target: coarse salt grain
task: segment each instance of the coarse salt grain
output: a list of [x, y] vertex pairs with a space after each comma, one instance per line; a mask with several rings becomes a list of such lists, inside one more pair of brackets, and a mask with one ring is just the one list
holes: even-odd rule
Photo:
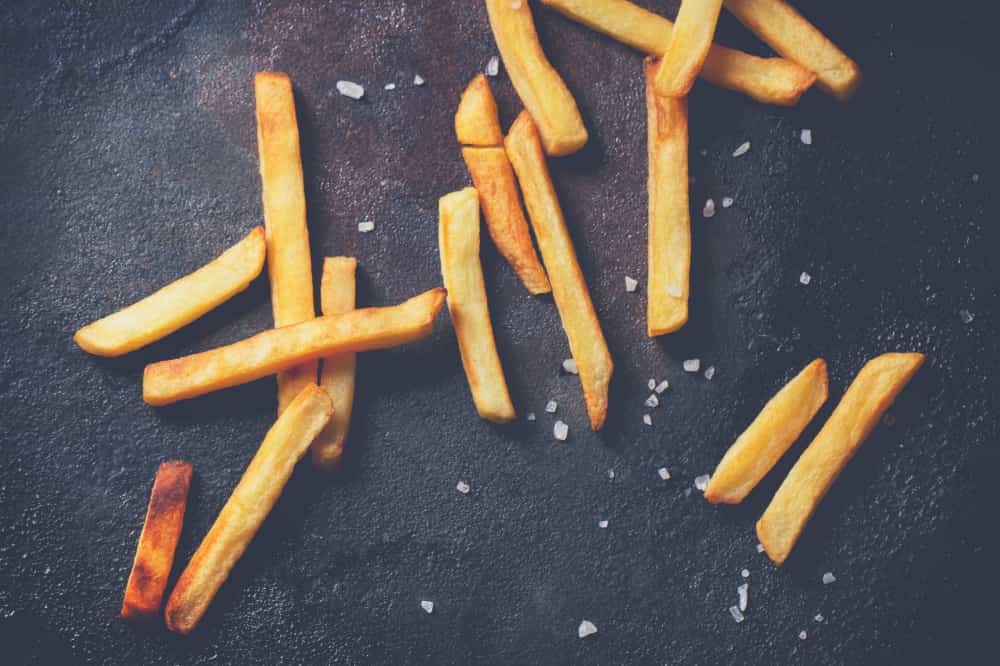
[[649, 395], [649, 397], [645, 400], [644, 404], [646, 407], [653, 408], [657, 407], [659, 404], [659, 400], [656, 394], [654, 393]]
[[485, 68], [485, 72], [487, 76], [494, 77], [498, 75], [499, 69], [499, 58], [496, 54], [489, 59]]
[[738, 605], [740, 610], [744, 612], [747, 608], [748, 602], [748, 584], [745, 583], [738, 586], [737, 590], [738, 594]]
[[629, 276], [625, 276], [625, 288], [627, 292], [633, 292], [637, 289], [638, 281]]
[[427, 600], [422, 600], [420, 603], [421, 608], [427, 613], [430, 614], [434, 611], [434, 602]]
[[763, 545], [759, 543], [756, 546], [756, 551], [759, 553], [763, 553], [765, 549]]
[[802, 272], [799, 277], [799, 281], [802, 285], [806, 285], [810, 284], [811, 280], [811, 275], [806, 272]]
[[836, 578], [832, 572], [827, 572], [823, 574], [822, 579], [823, 584], [826, 585], [831, 584], [836, 581]]
[[710, 218], [714, 216], [716, 211], [715, 203], [713, 199], [709, 197], [706, 201], [703, 208], [703, 216], [706, 218]]
[[548, 413], [555, 413], [557, 410], [557, 401], [551, 400], [546, 403], [545, 410]]
[[683, 298], [684, 291], [680, 286], [674, 285], [668, 285], [666, 288], [667, 294], [675, 298]]
[[683, 361], [683, 367], [684, 371], [692, 373], [694, 372], [698, 372], [700, 368], [700, 359], [695, 358], [693, 359], [688, 359]]
[[578, 374], [578, 368], [576, 363], [574, 359], [570, 358], [571, 359], [565, 359], [562, 364], [562, 367], [565, 372], [576, 375]]
[[456, 486], [457, 491], [463, 494], [468, 494], [471, 489], [469, 485], [464, 481], [459, 481]]
[[816, 614], [814, 617], [814, 621], [818, 623], [819, 623], [823, 622], [824, 618], [822, 614]]
[[609, 523], [608, 520], [604, 519], [598, 522], [598, 526], [602, 529], [606, 529], [607, 528]]
[[727, 197], [723, 197], [722, 202], [722, 207], [724, 208], [728, 208], [732, 206], [735, 200], [731, 197], [725, 196]]
[[652, 419], [650, 414], [644, 414], [643, 416], [643, 420], [644, 424], [648, 426], [652, 426]]
[[367, 233], [373, 231], [375, 227], [374, 222], [368, 221], [358, 223], [358, 231], [363, 233]]
[[654, 390], [657, 384], [655, 378], [650, 378], [647, 384], [649, 390]]
[[553, 430], [554, 436], [557, 440], [561, 441], [565, 441], [568, 437], [569, 429], [568, 425], [560, 420], [557, 420], [554, 426]]
[[740, 623], [744, 621], [745, 617], [741, 610], [735, 605], [728, 608], [728, 610], [735, 622]]
[[970, 324], [974, 319], [974, 314], [970, 311], [966, 309], [961, 309], [963, 310], [959, 310], [959, 317], [963, 324]]
[[537, 417], [535, 413], [533, 412], [528, 412], [526, 416], [526, 420], [529, 421], [535, 421]]
[[749, 141], [746, 141], [739, 146], [733, 151], [732, 156], [735, 157], [739, 157], [747, 153], [750, 149], [751, 145]]
[[607, 474], [609, 479], [614, 479], [615, 477], [615, 472], [613, 468], [607, 470]]
[[581, 639], [594, 634], [598, 631], [597, 627], [591, 622], [587, 620], [583, 620], [580, 624], [578, 628], [578, 635]]
[[668, 480], [671, 478], [668, 470], [666, 467], [662, 467], [657, 470], [659, 477], [663, 480]]
[[388, 91], [391, 91], [396, 89], [396, 84], [391, 82], [384, 85], [384, 89]]
[[799, 632], [798, 636], [800, 640], [806, 640], [807, 636], [807, 631], [803, 630]]
[[716, 371], [714, 366], [709, 366], [704, 372], [705, 379], [711, 381], [714, 376]]
[[700, 491], [704, 492], [710, 480], [710, 475], [704, 474], [699, 476], [694, 479], [694, 486]]
[[808, 145], [812, 145], [812, 133], [811, 129], [802, 129], [800, 133], [800, 139], [803, 144]]
[[740, 573], [741, 577], [745, 579], [749, 578], [750, 574], [749, 570], [745, 568], [743, 569], [742, 569]]
[[666, 379], [657, 384], [654, 389], [657, 394], [661, 394], [669, 388], [669, 383]]
[[365, 93], [364, 88], [360, 85], [354, 82], [343, 80], [338, 80], [336, 83], [336, 88], [341, 95], [357, 100], [361, 99]]
[[413, 84], [417, 86], [421, 86], [425, 84], [425, 80], [421, 75], [417, 74], [416, 74], [413, 79]]

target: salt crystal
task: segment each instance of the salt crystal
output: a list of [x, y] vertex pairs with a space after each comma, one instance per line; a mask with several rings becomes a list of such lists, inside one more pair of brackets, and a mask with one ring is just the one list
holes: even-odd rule
[[668, 470], [666, 467], [662, 467], [657, 470], [659, 477], [663, 480], [668, 480], [671, 478]]
[[738, 594], [738, 602], [739, 610], [744, 611], [747, 609], [748, 599], [748, 584], [745, 583], [738, 586], [737, 590]]
[[735, 157], [739, 157], [747, 153], [750, 149], [751, 145], [749, 141], [746, 141], [739, 146], [733, 151], [732, 156]]
[[422, 600], [420, 603], [421, 608], [427, 613], [430, 614], [433, 612], [434, 606], [434, 602], [427, 600]]
[[714, 366], [709, 366], [704, 372], [705, 379], [711, 381], [714, 376], [716, 371]]
[[811, 275], [806, 272], [802, 272], [799, 277], [799, 281], [802, 285], [806, 285], [810, 284], [811, 280]]
[[629, 276], [625, 276], [625, 288], [627, 292], [633, 292], [637, 289], [638, 281]]
[[594, 634], [598, 631], [597, 627], [591, 622], [587, 620], [583, 620], [580, 624], [578, 628], [578, 635], [581, 639]]
[[600, 520], [598, 523], [599, 528], [604, 529], [608, 527], [609, 522], [605, 519], [606, 520]]
[[657, 385], [655, 378], [650, 378], [647, 384], [649, 390], [654, 390]]
[[808, 145], [812, 145], [812, 133], [811, 129], [802, 129], [800, 133], [800, 139], [803, 144]]
[[535, 421], [537, 417], [535, 413], [533, 412], [528, 412], [526, 416], [526, 420], [529, 421]]
[[742, 578], [747, 579], [745, 578], [749, 578], [750, 574], [749, 570], [745, 568], [743, 569], [742, 569], [740, 573]]
[[615, 477], [615, 472], [613, 468], [607, 470], [607, 474], [609, 479], [614, 479]]
[[645, 400], [644, 404], [646, 407], [653, 408], [657, 407], [659, 404], [659, 400], [656, 394], [654, 393], [649, 395], [649, 397]]
[[831, 584], [836, 581], [836, 578], [832, 572], [827, 572], [823, 574], [822, 579], [823, 584], [826, 585]]
[[374, 230], [375, 226], [374, 222], [368, 221], [358, 223], [358, 231], [364, 233], [370, 232]]
[[487, 76], [494, 77], [498, 75], [499, 69], [499, 57], [495, 55], [489, 59], [485, 68], [485, 72]]
[[979, 174], [975, 172], [972, 176], [972, 182], [974, 183], [978, 183], [980, 178]]
[[350, 81], [342, 80], [338, 80], [335, 85], [339, 93], [350, 98], [357, 100], [361, 99], [365, 93], [364, 88], [358, 84]]
[[756, 551], [759, 553], [763, 553], [765, 549], [763, 545], [759, 543], [756, 546]]
[[644, 424], [648, 426], [652, 426], [652, 419], [650, 414], [644, 414], [643, 416], [643, 420]]
[[824, 622], [824, 618], [822, 614], [816, 614], [814, 617], [814, 621], [818, 623]]
[[396, 84], [391, 82], [384, 85], [384, 89], [388, 91], [391, 91], [396, 89]]
[[684, 294], [684, 290], [680, 286], [674, 285], [668, 285], [666, 288], [667, 294], [675, 298], [682, 298]]
[[657, 394], [661, 394], [669, 388], [669, 383], [666, 379], [657, 384], [654, 389]]
[[425, 84], [425, 79], [421, 76], [418, 74], [416, 74], [413, 79], [413, 84], [417, 86], [421, 86]]
[[548, 413], [555, 413], [557, 409], [557, 404], [555, 400], [551, 400], [546, 403], [545, 410]]
[[470, 485], [463, 481], [459, 481], [456, 486], [456, 488], [460, 493], [464, 494], [468, 494], [471, 490]]
[[578, 372], [578, 368], [576, 363], [574, 359], [570, 358], [571, 359], [565, 359], [562, 364], [562, 367], [565, 372], [576, 375]]
[[560, 420], [557, 420], [554, 426], [553, 432], [556, 439], [560, 441], [565, 441], [568, 436], [569, 429], [568, 425]]
[[970, 324], [974, 319], [974, 314], [970, 311], [966, 309], [959, 310], [959, 317], [963, 324]]
[[728, 610], [731, 615], [736, 622], [740, 623], [744, 621], [745, 617], [741, 610], [736, 606], [731, 606]]
[[799, 632], [798, 636], [800, 640], [805, 640], [807, 637], [807, 631], [803, 630]]
[[703, 216], [706, 218], [710, 218], [714, 216], [716, 211], [715, 203], [713, 199], [709, 197], [706, 201], [703, 208]]
[[725, 196], [727, 197], [723, 197], [722, 202], [722, 207], [724, 208], [728, 208], [732, 206], [735, 200], [731, 197]]
[[704, 492], [710, 480], [710, 475], [704, 474], [699, 476], [694, 479], [694, 486], [700, 491]]
[[694, 359], [683, 360], [683, 367], [684, 371], [694, 373], [692, 372], [697, 372], [700, 368], [700, 359], [694, 358]]

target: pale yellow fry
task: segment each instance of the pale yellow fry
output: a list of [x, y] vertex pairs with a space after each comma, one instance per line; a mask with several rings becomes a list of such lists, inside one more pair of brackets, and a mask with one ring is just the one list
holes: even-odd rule
[[442, 197], [439, 201], [439, 247], [444, 285], [448, 293], [447, 302], [458, 342], [464, 369], [477, 411], [482, 418], [499, 423], [511, 421], [516, 417], [496, 347], [490, 317], [480, 258], [480, 227], [478, 194], [474, 188], [469, 187]]
[[856, 63], [845, 54], [813, 25], [784, 0], [725, 0], [725, 7], [744, 25], [777, 52], [816, 73], [818, 86], [842, 101], [848, 99], [859, 85], [861, 78], [860, 70]]
[[[781, 105], [794, 105], [815, 80], [815, 73], [785, 58], [761, 58], [736, 50], [712, 44], [699, 75], [714, 84], [743, 93], [760, 102]], [[660, 56], [669, 42], [673, 29], [673, 22], [625, 0], [540, 0], [545, 4], [574, 20], [648, 54]]]
[[657, 66], [655, 58], [647, 57], [644, 63], [646, 86], [648, 173], [648, 257], [647, 334], [653, 337], [676, 331], [687, 322], [691, 247], [690, 218], [688, 195], [688, 130], [686, 98], [665, 97], [655, 94], [654, 81]]
[[793, 466], [756, 526], [758, 538], [770, 558], [779, 566], [787, 558], [807, 522], [833, 483], [882, 416], [924, 361], [924, 355], [917, 353], [889, 353], [871, 360], [862, 368], [817, 436]]
[[[355, 385], [356, 354], [352, 352], [325, 357], [323, 361], [320, 385], [327, 392], [334, 406], [334, 414], [327, 426], [314, 441], [311, 447], [311, 458], [314, 466], [328, 471], [336, 468], [342, 457], [351, 417]], [[347, 313], [355, 309], [356, 301], [356, 260], [351, 257], [327, 257], [324, 262], [321, 286], [321, 307], [324, 315], [335, 315]]]
[[159, 406], [233, 386], [240, 385], [325, 356], [393, 347], [417, 340], [431, 332], [434, 318], [445, 301], [445, 290], [438, 288], [427, 291], [396, 306], [355, 310], [339, 315], [328, 315], [278, 329], [271, 329], [235, 343], [203, 352], [146, 366], [143, 381], [143, 398], [149, 405]]
[[[288, 76], [279, 72], [260, 72], [255, 77], [256, 115], [263, 207], [267, 240], [267, 259], [274, 321], [277, 328], [312, 319], [315, 315], [310, 249], [306, 218], [306, 208], [298, 131], [292, 85]], [[311, 361], [299, 367], [288, 368], [278, 375], [278, 413], [308, 385], [317, 382], [317, 363]]]
[[658, 94], [669, 96], [683, 96], [688, 93], [709, 52], [722, 5], [722, 0], [682, 0], [675, 25], [667, 45], [656, 76], [656, 88]]
[[515, 2], [511, 0], [485, 0], [493, 35], [508, 75], [523, 104], [535, 119], [546, 153], [553, 156], [563, 156], [578, 151], [588, 141], [588, 134], [574, 98], [563, 80], [547, 59], [541, 47], [527, 0]]
[[601, 430], [605, 421], [608, 404], [608, 389], [614, 366], [570, 238], [561, 209], [547, 167], [538, 131], [529, 112], [523, 110], [510, 129], [505, 140], [506, 149], [518, 178], [540, 250], [551, 280], [554, 300], [567, 336], [571, 353], [577, 366], [592, 430]]
[[727, 451], [712, 476], [704, 495], [708, 502], [734, 504], [741, 502], [770, 470], [801, 434], [828, 397], [827, 367], [824, 359], [816, 359], [791, 380], [769, 401], [750, 425]]
[[175, 281], [136, 303], [77, 330], [74, 341], [87, 352], [102, 356], [117, 356], [136, 350], [162, 338], [192, 322], [245, 289], [262, 271], [265, 255], [264, 229], [257, 227], [241, 241], [201, 268]]
[[295, 467], [311, 443], [333, 414], [333, 406], [325, 391], [314, 385], [305, 388], [288, 406], [272, 427], [228, 500], [181, 575], [168, 601], [165, 611], [166, 625], [171, 630], [185, 635], [194, 629], [208, 608], [216, 593], [224, 582], [280, 496]]
[[462, 95], [455, 116], [454, 121], [457, 140], [460, 144], [476, 146], [502, 146], [503, 134], [500, 125], [497, 106], [486, 76], [480, 72], [469, 84]]

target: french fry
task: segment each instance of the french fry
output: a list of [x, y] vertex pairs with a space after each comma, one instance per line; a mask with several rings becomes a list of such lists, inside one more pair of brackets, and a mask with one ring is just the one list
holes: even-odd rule
[[823, 427], [789, 472], [756, 526], [758, 538], [770, 558], [779, 566], [784, 562], [794, 546], [805, 525], [828, 490], [887, 409], [923, 363], [925, 355], [917, 353], [889, 353], [871, 360], [860, 371]]
[[[354, 395], [356, 353], [345, 353], [323, 358], [320, 385], [327, 393], [334, 407], [333, 417], [311, 446], [311, 458], [314, 465], [323, 470], [333, 470], [340, 462], [349, 428]], [[321, 304], [323, 315], [335, 315], [347, 313], [355, 309], [356, 289], [356, 259], [348, 257], [327, 257], [324, 262], [321, 286]]]
[[499, 120], [498, 109], [486, 76], [480, 72], [469, 84], [462, 95], [454, 119], [457, 140], [461, 145], [482, 146], [502, 146], [503, 135]]
[[847, 100], [857, 88], [861, 80], [860, 70], [856, 63], [845, 54], [814, 26], [784, 0], [725, 0], [725, 6], [739, 21], [777, 52], [789, 59], [816, 73], [817, 84], [820, 88], [841, 100]]
[[173, 282], [141, 300], [78, 330], [73, 339], [83, 349], [92, 354], [111, 357], [134, 351], [162, 338], [192, 322], [247, 288], [262, 270], [265, 256], [264, 228], [257, 227], [238, 243], [201, 268]]
[[146, 366], [143, 381], [143, 398], [149, 405], [160, 406], [249, 382], [325, 356], [398, 346], [424, 337], [432, 330], [433, 320], [443, 304], [446, 295], [443, 289], [437, 287], [393, 307], [359, 309], [340, 315], [328, 315], [281, 328], [268, 330], [236, 343], [199, 353]]
[[570, 238], [561, 209], [547, 167], [538, 131], [529, 112], [523, 111], [511, 127], [505, 140], [505, 146], [520, 183], [533, 228], [552, 283], [553, 297], [569, 342], [570, 351], [577, 366], [592, 430], [602, 429], [607, 413], [608, 389], [614, 366]]
[[750, 425], [727, 451], [712, 476], [704, 494], [705, 498], [712, 503], [736, 504], [742, 501], [776, 463], [801, 434], [828, 397], [827, 367], [824, 359], [816, 359], [791, 380], [769, 401]]
[[462, 154], [479, 195], [488, 231], [497, 248], [512, 267], [530, 293], [536, 295], [550, 292], [551, 288], [545, 272], [533, 246], [527, 220], [524, 215], [518, 195], [517, 183], [504, 147], [468, 147], [462, 149]]
[[[276, 328], [311, 320], [315, 315], [310, 249], [306, 218], [306, 208], [298, 131], [292, 85], [288, 76], [279, 72], [260, 72], [255, 77], [256, 115], [263, 207], [267, 240], [267, 258], [273, 315]], [[317, 377], [317, 362], [309, 361], [297, 367], [289, 367], [278, 375], [278, 413], [309, 384], [315, 384]]]
[[192, 472], [191, 464], [184, 461], [167, 461], [159, 466], [153, 486], [144, 523], [126, 588], [120, 615], [126, 620], [136, 622], [147, 622], [155, 620], [159, 614], [163, 596], [171, 570], [177, 544], [181, 533]]
[[[760, 102], [779, 105], [794, 105], [815, 80], [816, 76], [813, 72], [790, 60], [782, 58], [760, 58], [741, 51], [712, 44], [699, 75], [719, 86], [743, 93]], [[670, 40], [674, 25], [671, 21], [625, 0], [541, 0], [543, 4], [551, 7], [569, 18], [650, 55], [661, 56]]]
[[278, 499], [298, 462], [304, 455], [310, 444], [333, 415], [333, 406], [326, 392], [313, 384], [305, 388], [287, 407], [272, 427], [228, 500], [181, 575], [168, 601], [165, 612], [167, 627], [172, 631], [187, 635], [197, 626], [217, 592], [253, 538]]
[[498, 423], [509, 422], [516, 417], [496, 347], [489, 312], [480, 258], [479, 245], [480, 227], [478, 194], [474, 188], [469, 187], [442, 197], [439, 201], [439, 247], [444, 285], [448, 293], [447, 302], [457, 339], [465, 372], [477, 411], [482, 418]]
[[687, 95], [709, 52], [722, 5], [722, 0], [682, 0], [676, 22], [656, 75], [656, 89], [658, 94], [675, 97]]
[[553, 156], [563, 156], [578, 151], [588, 141], [588, 134], [574, 98], [563, 80], [547, 59], [539, 42], [528, 1], [486, 0], [486, 6], [491, 27], [499, 52], [512, 83], [526, 109], [530, 111], [537, 124], [546, 154]]
[[649, 338], [676, 331], [687, 322], [691, 246], [690, 217], [688, 195], [688, 131], [686, 98], [665, 97], [656, 94], [654, 87], [657, 64], [655, 59], [647, 57], [644, 63], [646, 86], [648, 173], [648, 258], [647, 331]]

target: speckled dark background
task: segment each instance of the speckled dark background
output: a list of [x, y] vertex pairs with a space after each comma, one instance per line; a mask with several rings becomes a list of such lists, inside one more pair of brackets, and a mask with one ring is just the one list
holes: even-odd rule
[[[525, 664], [892, 663], [952, 660], [991, 644], [999, 587], [996, 519], [998, 314], [994, 22], [963, 9], [978, 4], [803, 0], [797, 4], [861, 63], [867, 84], [848, 106], [812, 91], [792, 110], [761, 106], [739, 95], [698, 83], [690, 104], [694, 266], [691, 323], [680, 333], [656, 342], [644, 337], [644, 293], [623, 291], [625, 274], [645, 281], [645, 130], [639, 55], [543, 8], [535, 10], [542, 42], [579, 102], [592, 138], [581, 154], [552, 163], [555, 181], [617, 368], [608, 427], [590, 434], [576, 379], [558, 372], [568, 349], [550, 299], [530, 297], [487, 243], [483, 258], [500, 351], [520, 414], [535, 410], [539, 421], [498, 429], [475, 417], [446, 315], [430, 339], [413, 347], [363, 356], [346, 471], [330, 480], [303, 466], [192, 637], [122, 623], [117, 612], [157, 463], [178, 456], [194, 463], [195, 475], [175, 576], [204, 534], [274, 418], [275, 389], [270, 379], [160, 410], [142, 403], [140, 387], [143, 364], [233, 341], [272, 324], [265, 279], [202, 321], [141, 352], [114, 361], [89, 357], [72, 344], [72, 331], [208, 261], [261, 222], [252, 90], [256, 69], [284, 69], [295, 82], [314, 258], [345, 253], [359, 258], [361, 304], [389, 304], [438, 284], [436, 197], [468, 183], [450, 125], [458, 94], [495, 51], [481, 2], [53, 2], [6, 2], [0, 14], [0, 644], [4, 663], [328, 663]], [[783, 381], [818, 354], [830, 362], [832, 405], [866, 358], [891, 350], [925, 351], [927, 364], [830, 493], [787, 564], [779, 571], [755, 550], [754, 522], [808, 436], [742, 507], [711, 507], [691, 488]], [[672, 381], [650, 429], [640, 422], [650, 376]], [[751, 572], [748, 620], [738, 626], [728, 616], [744, 566]], [[729, 17], [722, 18], [721, 40], [760, 53], [767, 51]], [[506, 123], [520, 108], [503, 70], [493, 82]], [[571, 430], [569, 442], [556, 445], [544, 404], [551, 397]], [[705, 221], [699, 212], [706, 197], [734, 196], [736, 205]], [[333, 86], [342, 77], [367, 86], [363, 102], [340, 97]], [[718, 368], [714, 382], [681, 372], [689, 356]], [[575, 631], [585, 617], [601, 631], [583, 642]], [[729, 155], [745, 139], [754, 147], [739, 160]], [[800, 144], [799, 129], [813, 129], [813, 146]], [[473, 486], [467, 497], [453, 489], [460, 478]], [[375, 222], [374, 233], [358, 234], [359, 221]], [[419, 609], [421, 598], [435, 601], [433, 616]]]

